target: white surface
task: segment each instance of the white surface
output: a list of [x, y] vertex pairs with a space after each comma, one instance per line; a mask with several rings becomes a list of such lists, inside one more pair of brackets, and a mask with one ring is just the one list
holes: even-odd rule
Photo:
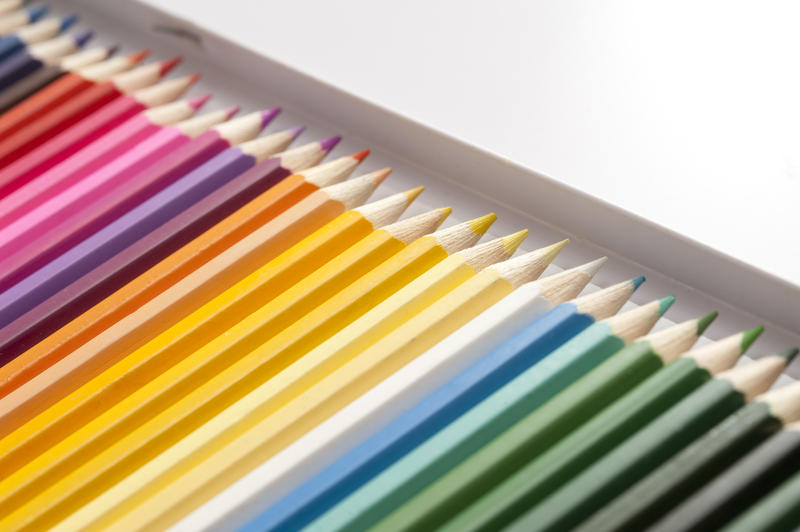
[[336, 2], [301, 2], [146, 0], [160, 8], [220, 32], [239, 43], [391, 109], [535, 169], [800, 285], [795, 212], [800, 185], [800, 67], [797, 60], [800, 32], [796, 32], [800, 4], [788, 1], [751, 2], [713, 1], [694, 2], [590, 1], [415, 1], [394, 3], [348, 0]]

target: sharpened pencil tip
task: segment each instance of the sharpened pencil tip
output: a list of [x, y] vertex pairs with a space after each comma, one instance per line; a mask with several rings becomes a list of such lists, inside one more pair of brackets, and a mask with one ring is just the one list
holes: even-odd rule
[[794, 357], [798, 354], [798, 348], [792, 348], [777, 354], [777, 356], [784, 358], [787, 362], [787, 364], [792, 361]]
[[508, 256], [514, 255], [514, 253], [525, 239], [529, 236], [529, 229], [524, 229], [517, 232], [502, 238], [504, 253]]
[[145, 49], [129, 54], [126, 58], [131, 62], [135, 64], [139, 63], [149, 56], [151, 52], [149, 49]]
[[366, 149], [352, 155], [351, 156], [352, 158], [358, 160], [356, 161], [362, 162], [370, 153], [370, 149]]
[[452, 207], [443, 207], [436, 210], [440, 217], [436, 226], [437, 230], [441, 225], [449, 216], [452, 212]]
[[287, 130], [287, 134], [291, 136], [292, 138], [293, 139], [297, 138], [306, 128], [306, 126], [299, 126], [294, 128]]
[[714, 311], [698, 319], [697, 328], [697, 334], [699, 337], [716, 318], [718, 316], [718, 312]]
[[588, 263], [582, 265], [577, 268], [590, 277], [594, 277], [600, 269], [607, 261], [607, 257], [604, 256]]
[[339, 142], [341, 140], [341, 136], [334, 136], [320, 142], [320, 146], [322, 150], [326, 152], [330, 152]]
[[645, 276], [643, 274], [632, 279], [631, 282], [633, 285], [633, 291], [636, 291], [646, 280]]
[[235, 105], [231, 107], [229, 107], [226, 111], [226, 120], [230, 119], [232, 117], [240, 111], [241, 107], [239, 105]]
[[659, 316], [663, 316], [670, 307], [672, 306], [676, 299], [674, 295], [671, 294], [659, 300]]
[[379, 186], [388, 176], [392, 172], [392, 168], [388, 167], [372, 172], [371, 174], [374, 187]]
[[489, 228], [497, 219], [497, 215], [494, 213], [490, 213], [488, 214], [472, 220], [468, 222], [473, 233], [477, 235], [483, 236]]
[[107, 57], [110, 57], [114, 55], [119, 51], [120, 46], [119, 44], [115, 44], [107, 48], [107, 52], [106, 53]]
[[70, 15], [64, 16], [61, 20], [60, 31], [63, 31], [71, 26], [77, 22], [78, 17], [75, 13]]
[[188, 84], [193, 84], [197, 82], [202, 77], [200, 73], [195, 73], [186, 77], [187, 79]]
[[78, 33], [74, 36], [74, 40], [77, 46], [81, 47], [93, 37], [94, 31], [89, 30]]
[[565, 239], [544, 248], [543, 250], [546, 254], [548, 264], [552, 262], [552, 261], [570, 241], [569, 239]]
[[48, 6], [35, 6], [28, 9], [28, 20], [32, 23], [37, 21], [48, 12], [49, 8]]
[[188, 100], [188, 104], [191, 108], [195, 110], [199, 110], [204, 105], [208, 102], [212, 95], [210, 93], [208, 94], [202, 95]]
[[182, 61], [182, 56], [176, 56], [176, 57], [169, 59], [161, 61], [159, 65], [159, 75], [163, 77], [174, 68]]
[[269, 109], [262, 111], [261, 118], [261, 129], [263, 129], [276, 117], [283, 111], [280, 107], [274, 107]]
[[425, 187], [424, 186], [420, 186], [413, 189], [409, 190], [405, 192], [409, 205], [424, 191]]
[[743, 333], [741, 343], [741, 354], [745, 353], [747, 350], [764, 331], [764, 326], [758, 326]]

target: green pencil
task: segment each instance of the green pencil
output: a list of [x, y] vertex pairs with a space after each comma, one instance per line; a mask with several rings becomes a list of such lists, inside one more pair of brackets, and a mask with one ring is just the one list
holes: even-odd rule
[[786, 532], [795, 531], [800, 523], [800, 473], [796, 473], [785, 481], [750, 508], [732, 523], [723, 529], [724, 532]]
[[771, 491], [800, 469], [800, 423], [792, 423], [723, 472], [649, 528], [649, 532], [679, 532], [717, 530], [734, 519], [765, 494]]
[[573, 528], [589, 517], [622, 492], [746, 403], [752, 397], [768, 389], [786, 365], [787, 360], [779, 356], [770, 356], [723, 373], [706, 383], [656, 418], [635, 434], [561, 487], [513, 523], [508, 529], [518, 531], [559, 531]]
[[[523, 373], [477, 405], [476, 409], [487, 403], [495, 404], [493, 398], [527, 375], [535, 376], [543, 382], [538, 402], [553, 395], [580, 375], [620, 350], [629, 342], [647, 332], [675, 299], [671, 296], [594, 324], [557, 349], [537, 364]], [[413, 478], [402, 481], [402, 489], [396, 489], [398, 481], [402, 477], [405, 460], [413, 451], [351, 494], [312, 523], [309, 529], [327, 531], [346, 529], [363, 529], [374, 524], [430, 481], [432, 475], [423, 471], [418, 484]], [[448, 465], [461, 458], [454, 454], [446, 459]]]
[[[548, 450], [517, 471], [446, 524], [442, 530], [455, 531], [497, 530], [543, 499], [630, 436], [652, 419], [662, 413], [718, 373], [731, 368], [763, 330], [759, 327], [732, 336], [686, 353], [675, 361], [652, 375]], [[703, 320], [697, 320], [697, 329], [703, 328]]]
[[[579, 529], [585, 531], [618, 531], [648, 526], [682, 500], [689, 496], [701, 486], [762, 442], [779, 431], [784, 424], [797, 420], [800, 415], [800, 382], [760, 396], [724, 420], [710, 431], [663, 464], [586, 521]], [[797, 351], [793, 350], [785, 356], [794, 356]]]

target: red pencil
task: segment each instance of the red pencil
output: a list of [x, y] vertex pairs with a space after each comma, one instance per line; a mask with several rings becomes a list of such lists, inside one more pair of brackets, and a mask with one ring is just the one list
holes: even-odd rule
[[[127, 72], [115, 76], [108, 81], [88, 88], [44, 115], [32, 121], [27, 121], [0, 142], [0, 167], [6, 166], [34, 149], [45, 140], [87, 117], [102, 107], [125, 94], [154, 84], [159, 80], [180, 61], [180, 57], [139, 67]], [[4, 195], [3, 189], [0, 189], [0, 196]]]
[[6, 197], [11, 193], [78, 151], [136, 114], [151, 107], [171, 102], [182, 94], [199, 79], [199, 75], [195, 74], [159, 83], [114, 100], [55, 136], [51, 135], [34, 149], [0, 170], [0, 198]]
[[82, 92], [100, 83], [108, 81], [112, 76], [127, 71], [141, 61], [150, 53], [147, 49], [127, 56], [108, 59], [97, 64], [86, 66], [74, 72], [68, 73], [61, 78], [22, 101], [0, 117], [0, 140], [3, 140], [26, 123], [33, 122]]

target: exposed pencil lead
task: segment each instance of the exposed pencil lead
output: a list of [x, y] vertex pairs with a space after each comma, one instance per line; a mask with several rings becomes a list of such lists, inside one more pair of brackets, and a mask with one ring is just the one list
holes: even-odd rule
[[195, 110], [199, 110], [211, 97], [211, 93], [190, 99], [187, 102], [190, 107]]
[[151, 52], [149, 49], [144, 49], [137, 52], [132, 53], [125, 57], [130, 61], [135, 64], [139, 63], [149, 56]]
[[115, 44], [107, 48], [107, 52], [106, 53], [108, 57], [110, 57], [114, 55], [119, 51], [120, 46], [119, 44]]
[[90, 30], [86, 30], [75, 35], [74, 40], [77, 46], [81, 47], [89, 40], [94, 36], [94, 32]]
[[197, 82], [202, 77], [200, 73], [195, 73], [193, 74], [192, 74], [187, 77], [188, 81], [189, 84], [193, 84]]
[[369, 148], [355, 154], [351, 155], [352, 158], [358, 160], [359, 162], [363, 162], [363, 161], [370, 153], [370, 152]]
[[525, 239], [529, 236], [529, 229], [524, 229], [515, 233], [514, 233], [507, 236], [502, 239], [504, 251], [506, 255], [510, 256], [514, 254], [514, 253]]
[[469, 221], [470, 226], [473, 232], [478, 235], [484, 235], [491, 225], [496, 221], [497, 217], [496, 213], [491, 213]]
[[297, 138], [306, 128], [307, 127], [303, 125], [294, 128], [288, 129], [286, 133], [290, 135], [293, 139]]
[[744, 332], [741, 343], [741, 350], [743, 354], [755, 341], [762, 333], [765, 327], [762, 326], [758, 326]]
[[275, 107], [262, 111], [261, 118], [261, 129], [265, 128], [271, 121], [281, 113], [282, 109], [279, 107]]
[[640, 275], [632, 279], [632, 283], [634, 287], [634, 291], [636, 291], [646, 280], [645, 276], [644, 275]]
[[792, 361], [795, 356], [796, 356], [799, 350], [796, 348], [792, 348], [785, 351], [778, 353], [777, 352], [777, 356], [781, 357], [787, 360], [787, 364]]
[[241, 107], [239, 105], [235, 105], [230, 107], [226, 110], [226, 120], [230, 119], [232, 117], [240, 111]]
[[576, 269], [581, 271], [585, 274], [589, 276], [590, 278], [594, 277], [597, 273], [607, 261], [607, 257], [604, 256], [584, 264], [571, 269]]
[[424, 191], [425, 187], [424, 186], [420, 186], [413, 189], [411, 189], [405, 192], [406, 195], [408, 199], [408, 203], [410, 204], [411, 203]]
[[338, 143], [341, 139], [341, 136], [334, 136], [320, 142], [321, 149], [327, 152], [331, 151]]
[[28, 9], [28, 20], [32, 23], [37, 21], [48, 12], [49, 6], [35, 6]]
[[163, 77], [182, 61], [182, 56], [176, 56], [176, 57], [162, 61], [159, 66], [159, 74]]
[[698, 336], [702, 334], [711, 323], [715, 320], [718, 315], [718, 312], [714, 311], [698, 319], [697, 332]]
[[64, 16], [61, 20], [60, 31], [64, 31], [78, 21], [78, 17], [75, 13], [70, 15]]
[[659, 300], [659, 316], [663, 316], [666, 312], [672, 305], [675, 301], [675, 296], [671, 294]]

